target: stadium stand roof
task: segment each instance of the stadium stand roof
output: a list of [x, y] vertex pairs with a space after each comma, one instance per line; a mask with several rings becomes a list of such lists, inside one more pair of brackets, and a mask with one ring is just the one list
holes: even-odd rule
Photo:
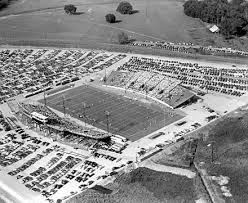
[[[155, 75], [161, 75], [164, 81], [165, 80], [170, 81], [168, 87], [166, 86], [160, 86], [165, 89], [163, 91], [160, 95], [157, 91], [156, 97], [152, 96], [153, 97], [158, 99], [162, 101], [172, 108], [176, 108], [193, 97], [194, 97], [195, 94], [183, 87], [178, 82], [177, 84], [177, 79], [162, 75], [158, 73], [154, 74], [155, 73], [151, 73], [151, 78]], [[116, 85], [121, 88], [124, 88], [127, 83], [125, 77], [131, 72], [127, 71], [112, 71], [112, 72], [107, 79], [107, 84], [112, 86], [116, 86]], [[116, 83], [117, 79], [118, 77], [120, 82], [121, 80], [121, 83]], [[146, 81], [140, 80], [144, 83], [142, 84], [147, 84], [147, 79]], [[157, 90], [159, 91], [162, 89], [160, 88]], [[139, 93], [139, 90], [135, 90], [138, 91]], [[144, 72], [145, 71], [141, 72], [144, 73]], [[132, 74], [134, 74], [134, 73], [130, 73]], [[149, 78], [148, 81], [150, 80]], [[149, 91], [148, 94], [149, 96]]]
[[180, 93], [176, 95], [174, 95], [169, 98], [163, 101], [173, 108], [176, 108], [184, 103], [196, 95], [187, 89], [181, 86], [176, 87], [179, 88], [181, 93]]

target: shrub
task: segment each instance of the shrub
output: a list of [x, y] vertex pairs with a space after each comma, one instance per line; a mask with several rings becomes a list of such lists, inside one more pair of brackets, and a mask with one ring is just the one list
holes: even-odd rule
[[126, 33], [122, 32], [118, 35], [118, 38], [119, 44], [125, 44], [129, 43], [128, 35]]
[[123, 1], [124, 2], [120, 2], [119, 6], [118, 6], [116, 11], [122, 14], [132, 14], [133, 9], [131, 4], [129, 2]]
[[107, 14], [105, 17], [106, 21], [110, 23], [115, 23], [116, 22], [116, 18], [114, 14]]
[[70, 4], [69, 5], [65, 5], [64, 8], [65, 12], [68, 14], [75, 14], [77, 9], [74, 5]]

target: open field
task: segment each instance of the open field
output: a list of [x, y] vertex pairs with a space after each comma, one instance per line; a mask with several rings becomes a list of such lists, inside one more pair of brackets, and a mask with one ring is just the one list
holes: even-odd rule
[[[115, 11], [119, 1], [105, 1], [101, 2], [93, 1], [72, 1], [68, 2], [79, 6], [78, 11], [80, 15], [69, 16], [64, 14], [63, 7], [67, 2], [63, 1], [32, 1], [28, 0], [19, 2], [10, 6], [0, 14], [5, 15], [13, 13], [27, 12], [14, 16], [8, 16], [1, 18], [0, 22], [1, 30], [1, 37], [20, 39], [38, 39], [42, 38], [49, 39], [67, 39], [78, 41], [92, 41], [113, 43], [117, 42], [117, 34], [122, 31], [127, 32], [132, 39], [143, 40], [166, 40], [176, 42], [195, 42], [191, 35], [192, 28], [197, 29], [202, 29], [203, 25], [198, 20], [192, 19], [184, 15], [183, 11], [182, 2], [168, 0], [164, 1], [160, 0], [150, 1], [141, 0], [137, 1], [130, 1], [133, 5], [134, 9], [140, 11], [133, 15], [121, 15]], [[115, 14], [120, 23], [110, 24], [106, 23], [104, 16], [110, 12]], [[55, 8], [49, 10], [46, 8]], [[207, 33], [204, 28], [205, 35]]]
[[[107, 130], [107, 122], [109, 122], [109, 131], [113, 133], [120, 134], [133, 141], [137, 140], [150, 133], [183, 117], [177, 114], [172, 110], [168, 108], [164, 114], [161, 109], [136, 101], [108, 92], [89, 86], [81, 86], [52, 96], [47, 98], [47, 105], [59, 111], [63, 112], [63, 96], [64, 98], [64, 104], [66, 113], [90, 124], [102, 129]], [[105, 113], [107, 110], [110, 114], [108, 120]]]
[[[50, 46], [63, 47], [67, 41], [70, 47], [76, 47], [113, 50], [120, 51], [123, 47], [116, 47], [118, 41], [117, 37], [120, 32], [126, 32], [131, 39], [159, 41], [164, 40], [174, 42], [189, 42], [200, 45], [208, 46], [231, 47], [233, 48], [247, 50], [248, 46], [247, 39], [243, 38], [230, 40], [224, 40], [223, 37], [217, 34], [213, 34], [206, 30], [205, 25], [197, 19], [190, 18], [183, 13], [183, 1], [159, 0], [133, 0], [129, 1], [138, 12], [133, 15], [121, 15], [115, 11], [120, 0], [105, 0], [101, 1], [97, 0], [81, 0], [83, 1], [75, 0], [70, 1], [62, 0], [45, 1], [35, 0], [16, 0], [5, 9], [0, 11], [0, 27], [1, 25], [0, 40], [1, 44], [23, 45], [44, 46]], [[143, 49], [131, 47], [130, 51], [139, 53], [163, 55], [170, 55], [176, 53], [163, 50], [155, 50]], [[66, 15], [63, 10], [64, 4], [72, 3], [78, 7], [78, 11], [77, 15]], [[105, 22], [105, 15], [108, 13], [114, 13], [119, 23], [109, 24]]]

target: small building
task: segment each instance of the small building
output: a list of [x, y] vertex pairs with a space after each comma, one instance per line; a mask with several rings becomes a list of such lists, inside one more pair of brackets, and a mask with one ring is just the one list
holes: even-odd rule
[[218, 26], [214, 25], [213, 25], [209, 27], [210, 32], [214, 33], [218, 33], [220, 30]]

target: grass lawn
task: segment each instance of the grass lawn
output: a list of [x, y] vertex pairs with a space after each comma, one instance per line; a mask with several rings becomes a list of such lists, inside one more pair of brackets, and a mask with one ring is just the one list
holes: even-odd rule
[[160, 203], [164, 202], [183, 203], [192, 203], [196, 198], [196, 194], [193, 180], [185, 177], [172, 174], [168, 173], [158, 172], [145, 168], [138, 168], [128, 174], [124, 174], [119, 177], [112, 183], [105, 187], [112, 189], [113, 193], [108, 195], [104, 195], [91, 190], [87, 190], [87, 191], [75, 197], [68, 201], [68, 203], [85, 203], [102, 202], [115, 203], [119, 202], [126, 203]]
[[[9, 15], [15, 13], [19, 15], [0, 18], [0, 25], [1, 27], [0, 38], [3, 42], [8, 39], [27, 40], [36, 40], [41, 39], [61, 41], [69, 40], [75, 48], [79, 42], [84, 45], [84, 48], [91, 48], [98, 43], [98, 48], [101, 43], [108, 43], [112, 44], [118, 41], [117, 36], [122, 31], [126, 32], [131, 39], [142, 40], [149, 40], [156, 41], [164, 40], [174, 42], [191, 42], [195, 44], [237, 48], [247, 50], [248, 46], [248, 39], [233, 39], [228, 41], [223, 39], [220, 35], [211, 33], [205, 29], [205, 25], [200, 20], [191, 18], [183, 14], [183, 1], [173, 0], [131, 0], [130, 2], [138, 12], [133, 15], [121, 15], [115, 11], [120, 0], [62, 0], [16, 0], [7, 8], [0, 11], [0, 16]], [[70, 3], [77, 6], [80, 15], [69, 16], [64, 13], [63, 6]], [[115, 14], [119, 23], [109, 24], [105, 22], [105, 14], [110, 13]], [[8, 40], [6, 43], [10, 43]]]
[[[56, 39], [87, 40], [96, 40], [102, 42], [117, 42], [117, 34], [121, 31], [127, 32], [131, 38], [139, 40], [165, 40], [177, 42], [184, 41], [193, 41], [188, 29], [202, 27], [201, 23], [197, 20], [188, 17], [183, 14], [182, 2], [166, 0], [156, 0], [150, 1], [146, 0], [130, 1], [135, 9], [140, 11], [133, 15], [121, 15], [115, 11], [119, 1], [102, 1], [100, 2], [95, 0], [91, 1], [81, 1], [76, 0], [68, 2], [76, 5], [79, 4], [78, 8], [78, 12], [84, 12], [83, 14], [71, 16], [65, 14], [62, 7], [60, 10], [42, 11], [31, 14], [25, 14], [18, 16], [14, 16], [0, 20], [1, 32], [1, 37], [20, 38], [27, 38], [32, 39], [44, 37], [50, 39]], [[28, 10], [32, 10], [65, 5], [68, 1], [54, 1], [24, 0], [21, 4], [21, 0], [16, 5], [14, 4], [7, 9], [1, 12], [2, 15], [9, 13]], [[104, 16], [108, 13], [114, 13], [121, 22], [114, 24], [107, 24]]]
[[[221, 121], [210, 130], [208, 134], [209, 136], [207, 140], [200, 141], [198, 146], [197, 151], [196, 161], [205, 163], [203, 166], [207, 171], [209, 175], [214, 176], [220, 176], [220, 175], [229, 177], [230, 179], [227, 185], [226, 185], [230, 190], [232, 197], [222, 197], [228, 202], [247, 202], [248, 198], [248, 174], [247, 170], [248, 166], [248, 159], [247, 161], [248, 153], [248, 112], [240, 112], [234, 116], [231, 116]], [[209, 144], [213, 142], [213, 152], [214, 163], [211, 162], [211, 147]]]

